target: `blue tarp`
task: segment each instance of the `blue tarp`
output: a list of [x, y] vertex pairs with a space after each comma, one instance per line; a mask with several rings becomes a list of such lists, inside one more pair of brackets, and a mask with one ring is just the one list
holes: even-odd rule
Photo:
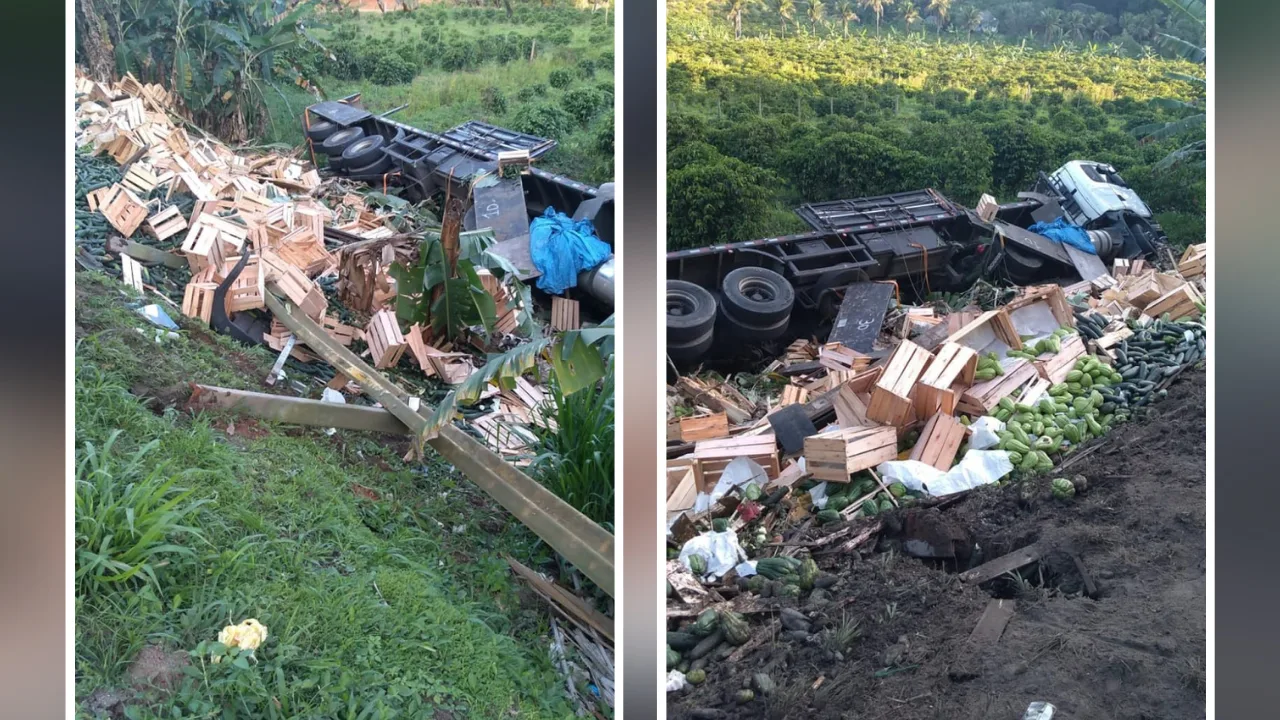
[[532, 220], [530, 227], [530, 256], [536, 268], [541, 274], [536, 283], [538, 288], [551, 294], [562, 294], [566, 289], [577, 286], [577, 276], [581, 271], [594, 268], [608, 258], [611, 253], [611, 248], [597, 237], [592, 222], [587, 220], [576, 221], [548, 206], [543, 216]]
[[1070, 245], [1086, 253], [1096, 255], [1096, 251], [1085, 230], [1069, 222], [1062, 216], [1049, 223], [1037, 223], [1029, 227], [1029, 231], [1042, 235], [1057, 243]]

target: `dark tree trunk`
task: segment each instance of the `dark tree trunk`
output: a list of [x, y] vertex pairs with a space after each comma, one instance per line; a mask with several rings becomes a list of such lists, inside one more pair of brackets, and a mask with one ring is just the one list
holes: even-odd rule
[[111, 40], [105, 19], [97, 11], [96, 0], [77, 0], [75, 21], [78, 44], [89, 75], [100, 81], [113, 81], [115, 77], [114, 46]]

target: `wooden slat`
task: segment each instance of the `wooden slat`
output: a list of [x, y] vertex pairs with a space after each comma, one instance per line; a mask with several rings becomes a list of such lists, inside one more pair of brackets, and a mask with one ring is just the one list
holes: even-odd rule
[[713, 414], [684, 418], [680, 418], [681, 439], [686, 442], [692, 442], [729, 437], [729, 426], [726, 414], [722, 412]]

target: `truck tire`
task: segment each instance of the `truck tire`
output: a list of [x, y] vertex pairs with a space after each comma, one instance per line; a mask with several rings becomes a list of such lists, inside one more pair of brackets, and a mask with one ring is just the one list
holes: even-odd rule
[[674, 363], [688, 363], [705, 355], [712, 345], [714, 338], [714, 327], [711, 327], [700, 337], [688, 342], [675, 344], [668, 343], [666, 350], [668, 356]]
[[720, 308], [720, 317], [722, 326], [726, 334], [752, 344], [762, 341], [773, 340], [785, 334], [789, 325], [790, 317], [789, 313], [771, 324], [767, 325], [759, 325], [743, 321], [735, 316], [726, 304]]
[[714, 327], [716, 316], [717, 304], [715, 299], [709, 291], [693, 283], [670, 279], [667, 283], [666, 304], [666, 322], [668, 347], [700, 340]]
[[352, 127], [336, 131], [325, 139], [320, 145], [319, 151], [328, 156], [341, 156], [347, 147], [364, 136], [364, 130], [359, 127]]
[[375, 176], [381, 176], [392, 169], [394, 163], [390, 156], [383, 153], [378, 159], [367, 165], [360, 167], [348, 167], [348, 174], [354, 177]]
[[385, 155], [383, 148], [386, 143], [386, 138], [380, 135], [372, 135], [358, 139], [346, 146], [341, 155], [346, 165], [350, 168], [364, 167], [372, 164]]
[[795, 301], [795, 292], [789, 281], [777, 272], [759, 267], [744, 267], [728, 272], [722, 285], [725, 307], [731, 317], [747, 327], [771, 327], [788, 318]]
[[306, 135], [315, 143], [320, 143], [339, 130], [340, 126], [328, 121], [322, 120], [311, 124], [306, 131]]

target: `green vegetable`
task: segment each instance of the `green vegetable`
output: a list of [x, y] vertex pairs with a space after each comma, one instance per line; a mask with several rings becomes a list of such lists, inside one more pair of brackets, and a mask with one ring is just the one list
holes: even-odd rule
[[1071, 481], [1065, 478], [1056, 478], [1051, 482], [1052, 493], [1055, 498], [1065, 500], [1074, 497], [1075, 493], [1075, 488]]
[[673, 668], [680, 663], [681, 657], [680, 653], [676, 651], [669, 646], [667, 646], [666, 650], [667, 668], [669, 669]]
[[729, 527], [727, 518], [714, 518], [712, 521], [712, 527], [715, 532], [723, 532], [727, 531]]
[[840, 521], [841, 520], [840, 511], [833, 509], [823, 509], [816, 514], [816, 517], [819, 522], [823, 524], [827, 524]]
[[799, 572], [799, 579], [800, 577], [799, 587], [804, 590], [811, 590], [819, 574], [819, 570], [815, 561], [811, 558], [805, 558], [801, 565]]
[[706, 677], [705, 669], [699, 668], [690, 671], [685, 677], [690, 684], [699, 685], [705, 681]]
[[742, 645], [749, 639], [750, 633], [750, 629], [744, 618], [740, 615], [734, 612], [726, 610], [721, 615], [720, 623], [725, 635], [725, 640], [731, 644], [736, 645]]
[[900, 498], [907, 494], [907, 489], [905, 485], [899, 482], [896, 482], [889, 485], [890, 494], [895, 497]]
[[873, 517], [877, 515], [879, 510], [876, 500], [872, 498], [863, 503], [861, 510], [864, 516]]
[[747, 499], [754, 501], [759, 500], [762, 494], [762, 489], [757, 483], [749, 483], [745, 489], [744, 494]]
[[892, 501], [888, 498], [882, 498], [879, 502], [879, 512], [882, 513], [892, 511], [895, 507]]
[[700, 577], [706, 573], [707, 569], [707, 561], [704, 555], [693, 553], [688, 558], [689, 566], [694, 575]]

